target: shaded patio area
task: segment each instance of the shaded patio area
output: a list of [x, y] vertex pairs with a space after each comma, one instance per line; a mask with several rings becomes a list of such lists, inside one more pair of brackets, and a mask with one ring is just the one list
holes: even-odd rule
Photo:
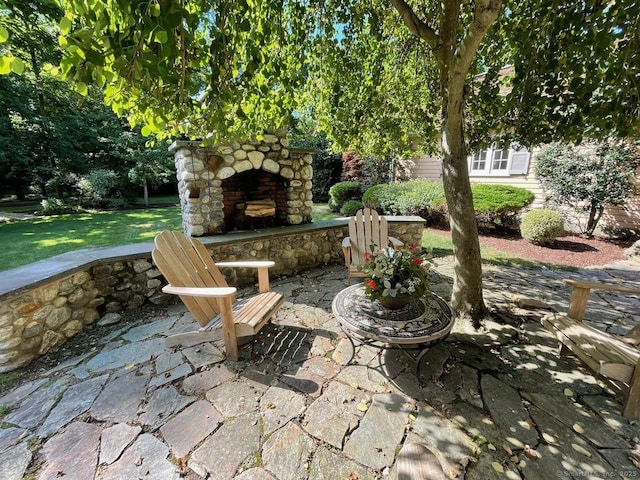
[[[493, 316], [478, 332], [466, 320], [459, 320], [446, 340], [431, 348], [421, 364], [425, 387], [418, 386], [412, 357], [404, 351], [359, 347], [351, 364], [345, 366], [351, 347], [330, 311], [334, 295], [348, 285], [344, 266], [328, 266], [272, 282], [272, 288], [283, 293], [288, 301], [270, 326], [264, 328], [254, 342], [241, 348], [241, 362], [226, 362], [220, 345], [210, 343], [167, 350], [163, 338], [174, 333], [193, 330], [194, 320], [180, 303], [155, 309], [153, 319], [142, 318], [116, 327], [94, 349], [66, 361], [0, 398], [0, 405], [7, 405], [0, 433], [0, 478], [83, 479], [147, 478], [152, 479], [370, 479], [398, 477], [398, 453], [404, 444], [425, 444], [437, 458], [445, 477], [466, 479], [638, 478], [640, 428], [620, 415], [621, 404], [574, 357], [556, 357], [557, 341], [538, 321], [549, 310], [565, 310], [571, 293], [561, 282], [566, 277], [619, 281], [638, 287], [639, 264], [625, 263], [602, 269], [587, 269], [574, 273], [523, 270], [505, 267], [485, 267], [485, 298]], [[586, 316], [602, 328], [623, 333], [639, 322], [640, 300], [594, 293]], [[433, 290], [446, 298], [450, 292], [451, 264], [442, 260], [432, 274]], [[614, 322], [626, 311], [625, 320]]]

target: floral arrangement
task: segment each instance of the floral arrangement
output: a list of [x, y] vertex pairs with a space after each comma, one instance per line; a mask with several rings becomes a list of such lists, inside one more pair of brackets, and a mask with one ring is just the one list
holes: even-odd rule
[[429, 265], [428, 255], [418, 250], [414, 244], [397, 251], [392, 247], [386, 247], [374, 253], [365, 252], [365, 263], [358, 268], [365, 273], [365, 294], [373, 300], [377, 300], [385, 306], [399, 308], [403, 300], [407, 301], [412, 298], [421, 297], [428, 291], [429, 287], [428, 275]]

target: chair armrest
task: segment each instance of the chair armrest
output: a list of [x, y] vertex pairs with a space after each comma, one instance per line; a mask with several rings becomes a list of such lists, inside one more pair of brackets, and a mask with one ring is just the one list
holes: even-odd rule
[[182, 287], [167, 285], [161, 289], [164, 293], [187, 296], [200, 297], [208, 297], [221, 298], [234, 296], [237, 289], [234, 287]]
[[226, 268], [224, 267], [239, 268], [243, 267], [248, 268], [255, 268], [258, 272], [258, 278], [259, 292], [264, 293], [270, 290], [269, 281], [269, 274], [268, 269], [276, 264], [274, 261], [230, 261], [228, 262], [217, 262], [215, 266]]
[[637, 294], [640, 295], [640, 289], [636, 288], [632, 288], [620, 285], [616, 285], [607, 283], [594, 282], [590, 282], [579, 280], [569, 279], [565, 279], [564, 283], [575, 288], [581, 288], [597, 290], [610, 291], [615, 291], [625, 293]]
[[394, 237], [388, 237], [390, 241], [394, 248], [403, 247], [404, 245], [404, 243], [400, 240]]
[[220, 267], [239, 268], [269, 268], [275, 265], [275, 261], [231, 261], [227, 262], [216, 262], [216, 266]]
[[567, 315], [571, 318], [581, 321], [583, 319], [586, 308], [589, 295], [591, 290], [615, 291], [623, 293], [640, 294], [640, 289], [631, 288], [623, 286], [604, 283], [581, 281], [583, 280], [565, 279], [563, 282], [573, 288]]

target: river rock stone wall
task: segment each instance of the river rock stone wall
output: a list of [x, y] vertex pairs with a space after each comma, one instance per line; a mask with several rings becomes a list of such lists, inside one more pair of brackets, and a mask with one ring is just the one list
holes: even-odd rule
[[[160, 290], [167, 283], [151, 260], [151, 244], [148, 250], [131, 258], [104, 258], [90, 263], [71, 272], [62, 272], [45, 282], [32, 286], [24, 286], [18, 290], [0, 296], [0, 372], [7, 372], [26, 365], [41, 356], [57, 348], [84, 328], [92, 324], [106, 314], [139, 307], [146, 303], [162, 304], [173, 298]], [[272, 259], [276, 265], [270, 271], [270, 278], [293, 275], [318, 266], [344, 262], [341, 243], [348, 230], [343, 220], [327, 227], [310, 225], [272, 229], [277, 232], [207, 237], [201, 240], [217, 261], [227, 261], [247, 259]], [[389, 226], [390, 234], [409, 244], [420, 244], [424, 221], [420, 220], [391, 222]], [[254, 269], [222, 269], [229, 284], [235, 286], [247, 286], [257, 282]], [[14, 269], [13, 276], [18, 277]]]
[[222, 182], [234, 175], [251, 170], [262, 170], [285, 178], [286, 204], [282, 216], [285, 224], [294, 225], [311, 222], [312, 202], [311, 186], [313, 173], [311, 152], [303, 150], [291, 149], [285, 135], [265, 134], [260, 141], [234, 142], [214, 147], [201, 147], [198, 142], [184, 141], [176, 141], [168, 149], [174, 153], [184, 230], [185, 234], [194, 237], [225, 232], [225, 208], [223, 195]]

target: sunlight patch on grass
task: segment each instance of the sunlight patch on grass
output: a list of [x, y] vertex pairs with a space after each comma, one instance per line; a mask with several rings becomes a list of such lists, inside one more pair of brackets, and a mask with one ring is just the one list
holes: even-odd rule
[[58, 237], [51, 239], [45, 239], [34, 242], [41, 247], [45, 247], [56, 246], [62, 244], [68, 244], [81, 245], [87, 242], [83, 239], [79, 238]]

